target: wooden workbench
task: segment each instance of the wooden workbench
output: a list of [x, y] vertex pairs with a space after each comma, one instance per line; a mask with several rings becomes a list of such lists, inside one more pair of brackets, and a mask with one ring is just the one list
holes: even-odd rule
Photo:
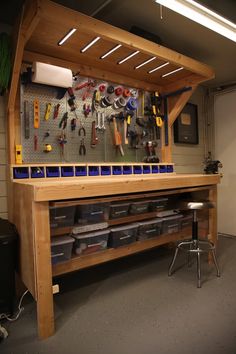
[[[180, 90], [178, 95], [168, 99], [168, 120], [166, 119], [166, 132], [171, 138], [171, 130], [175, 120], [199, 84], [214, 77], [214, 71], [208, 66], [184, 55], [105, 23], [57, 4], [49, 0], [27, 0], [14, 29], [13, 67], [7, 107], [8, 123], [9, 177], [8, 203], [9, 207], [9, 219], [16, 224], [20, 235], [20, 277], [33, 296], [37, 304], [39, 337], [46, 338], [54, 333], [54, 322], [52, 277], [139, 252], [188, 236], [188, 231], [138, 242], [115, 249], [110, 249], [91, 255], [76, 257], [67, 262], [51, 267], [50, 240], [49, 203], [57, 200], [72, 201], [76, 199], [81, 200], [88, 198], [122, 198], [139, 193], [145, 194], [153, 193], [157, 196], [191, 192], [206, 196], [212, 201], [216, 202], [218, 175], [182, 175], [134, 176], [82, 177], [65, 179], [11, 180], [12, 165], [16, 163], [16, 146], [21, 144], [21, 128], [19, 102], [19, 82], [22, 63], [30, 64], [37, 61], [69, 68], [75, 73], [86, 76], [113, 82], [152, 92], [156, 91], [163, 95]], [[161, 162], [171, 163], [171, 139], [164, 145], [164, 129], [161, 129]], [[216, 239], [216, 208], [209, 211], [209, 236], [214, 242]], [[58, 41], [72, 28], [78, 29], [76, 33], [64, 46], [58, 46]], [[79, 50], [97, 36], [101, 39], [98, 44], [85, 53]], [[103, 60], [101, 56], [113, 47], [119, 45], [119, 50]], [[133, 52], [137, 54], [122, 65], [116, 65], [120, 60]], [[151, 58], [155, 60], [137, 70], [137, 65]], [[175, 72], [175, 75], [166, 76], [166, 66]], [[160, 68], [150, 75], [150, 70], [155, 66]]]
[[[157, 196], [176, 194], [188, 192], [204, 193], [210, 200], [216, 203], [217, 193], [217, 185], [220, 180], [219, 175], [184, 175], [149, 176], [95, 177], [77, 178], [68, 180], [64, 179], [56, 179], [40, 181], [29, 180], [13, 181], [14, 201], [14, 220], [20, 235], [20, 275], [22, 280], [29, 290], [37, 303], [38, 327], [40, 337], [45, 338], [53, 334], [54, 330], [53, 296], [52, 277], [58, 275], [88, 267], [145, 250], [189, 236], [189, 230], [176, 234], [172, 234], [143, 241], [139, 241], [132, 244], [115, 249], [110, 249], [91, 255], [73, 257], [70, 261], [52, 266], [51, 263], [50, 242], [49, 201], [69, 200], [73, 203], [75, 199], [80, 200], [93, 197], [104, 199], [104, 196], [117, 197], [127, 196], [131, 193], [141, 193], [144, 198], [153, 192]], [[216, 208], [209, 211], [209, 236], [212, 241], [216, 242]]]

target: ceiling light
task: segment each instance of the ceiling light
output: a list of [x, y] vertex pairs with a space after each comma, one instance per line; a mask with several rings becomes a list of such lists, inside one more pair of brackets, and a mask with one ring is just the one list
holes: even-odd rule
[[135, 66], [135, 69], [138, 69], [143, 66], [149, 63], [155, 59], [157, 58], [155, 56], [143, 62], [137, 66]]
[[165, 74], [161, 75], [162, 79], [163, 78], [167, 76], [171, 75], [179, 71], [183, 70], [183, 67], [181, 67]]
[[66, 42], [66, 39], [67, 41], [69, 37], [71, 37], [76, 30], [75, 28], [71, 29], [58, 43], [59, 47], [60, 46]]
[[170, 62], [167, 62], [163, 64], [158, 66], [158, 67], [155, 68], [149, 71], [148, 72], [148, 73], [152, 73], [170, 64], [168, 63]]
[[118, 64], [121, 64], [128, 60], [139, 53], [139, 51], [136, 51], [134, 52], [128, 56], [118, 62]]
[[95, 38], [82, 49], [81, 50], [80, 49], [81, 53], [83, 53], [87, 50], [98, 41], [101, 37], [97, 37]]
[[100, 57], [100, 59], [103, 59], [118, 49], [123, 45], [120, 44], [116, 46]]
[[222, 35], [235, 42], [236, 42], [236, 24], [228, 20], [195, 1], [191, 0], [155, 0], [155, 2], [160, 4], [198, 23]]

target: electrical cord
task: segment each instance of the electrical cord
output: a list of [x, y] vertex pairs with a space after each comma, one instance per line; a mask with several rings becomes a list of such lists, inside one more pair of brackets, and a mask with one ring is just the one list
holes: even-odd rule
[[23, 299], [25, 296], [25, 295], [30, 291], [26, 290], [21, 297], [18, 305], [18, 310], [15, 316], [14, 317], [10, 317], [6, 314], [0, 314], [0, 320], [3, 319], [7, 319], [7, 320], [12, 322], [17, 320], [22, 312], [23, 312], [24, 309], [25, 308], [21, 306]]

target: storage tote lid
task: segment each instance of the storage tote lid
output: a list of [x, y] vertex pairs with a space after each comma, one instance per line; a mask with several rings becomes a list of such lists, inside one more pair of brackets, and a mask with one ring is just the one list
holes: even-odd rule
[[131, 205], [137, 205], [142, 204], [140, 205], [145, 204], [147, 205], [150, 201], [151, 200], [149, 200], [144, 200], [140, 201], [136, 201], [131, 203]]
[[151, 199], [150, 202], [155, 202], [168, 201], [168, 198], [158, 198], [154, 199]]
[[111, 231], [112, 232], [116, 232], [132, 229], [136, 228], [140, 225], [137, 223], [132, 223], [134, 224], [130, 224], [118, 227], [111, 228], [110, 232]]
[[166, 221], [173, 220], [182, 219], [183, 217], [183, 215], [181, 214], [177, 215], [176, 215], [162, 218], [162, 221]]
[[158, 218], [160, 219], [157, 218], [156, 219], [152, 219], [147, 221], [139, 222], [139, 224], [138, 222], [139, 226], [144, 226], [154, 224], [162, 223], [162, 219]]
[[51, 246], [60, 246], [58, 245], [73, 243], [74, 241], [74, 239], [72, 237], [68, 236], [56, 236], [58, 237], [53, 237], [51, 241]]
[[100, 236], [104, 235], [108, 235], [110, 233], [110, 229], [105, 230], [92, 232], [91, 232], [84, 234], [73, 234], [73, 238], [78, 239], [84, 239], [92, 237]]
[[127, 207], [131, 204], [128, 202], [124, 203], [114, 203], [110, 204], [110, 207], [120, 207], [125, 206], [123, 207]]

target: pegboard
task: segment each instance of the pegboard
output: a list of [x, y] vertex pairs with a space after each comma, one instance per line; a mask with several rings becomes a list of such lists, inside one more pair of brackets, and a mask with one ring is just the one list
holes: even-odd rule
[[[83, 95], [87, 89], [86, 87], [78, 91], [74, 90], [76, 109], [74, 113], [67, 102], [70, 97], [68, 93], [61, 99], [57, 99], [58, 92], [57, 88], [44, 85], [34, 84], [21, 85], [21, 139], [23, 163], [41, 163], [56, 162], [60, 163], [111, 162], [142, 162], [146, 155], [144, 145], [146, 141], [157, 138], [150, 130], [146, 137], [140, 138], [137, 148], [131, 147], [130, 143], [127, 145], [124, 144], [124, 125], [122, 121], [117, 120], [118, 129], [122, 136], [124, 156], [121, 156], [118, 148], [114, 145], [113, 128], [113, 123], [109, 121], [109, 117], [113, 114], [117, 114], [125, 109], [116, 109], [112, 106], [104, 108], [99, 106], [97, 110], [104, 113], [105, 119], [105, 130], [95, 130], [98, 138], [98, 143], [95, 148], [91, 147], [91, 130], [92, 122], [96, 120], [96, 112], [90, 112], [87, 117], [84, 116], [83, 109], [84, 104], [91, 107], [93, 94], [93, 90], [98, 90], [100, 84], [105, 84], [107, 88], [110, 85], [117, 87], [115, 83], [109, 83], [96, 80], [94, 86], [88, 96], [83, 101]], [[62, 131], [58, 126], [65, 112], [68, 112], [67, 126], [64, 130], [67, 142], [62, 150], [58, 141]], [[143, 129], [136, 125], [136, 118], [139, 114], [141, 101], [137, 90], [137, 96], [138, 108], [134, 112], [131, 122], [130, 129], [135, 130], [141, 135]], [[40, 112], [40, 125], [38, 129], [34, 129], [34, 121], [33, 104], [35, 99], [38, 99]], [[29, 138], [25, 138], [25, 129], [24, 106], [24, 101], [28, 101], [29, 113]], [[47, 103], [51, 103], [51, 113], [49, 119], [45, 121], [44, 117]], [[73, 89], [77, 85], [88, 81], [88, 78], [80, 76], [73, 84]], [[79, 155], [80, 144], [83, 138], [86, 149], [86, 155]], [[57, 104], [60, 104], [59, 114], [56, 119], [53, 118], [54, 108]], [[85, 127], [86, 136], [78, 136], [78, 131], [81, 126]], [[49, 144], [53, 147], [51, 152], [44, 152], [45, 144]], [[75, 130], [71, 131], [71, 121], [76, 117], [76, 126]], [[35, 135], [37, 136], [38, 144], [37, 151], [34, 146]], [[115, 93], [109, 95], [113, 101], [115, 97]], [[160, 152], [158, 148], [155, 150], [160, 158]], [[47, 132], [51, 133], [48, 137], [44, 136]]]

